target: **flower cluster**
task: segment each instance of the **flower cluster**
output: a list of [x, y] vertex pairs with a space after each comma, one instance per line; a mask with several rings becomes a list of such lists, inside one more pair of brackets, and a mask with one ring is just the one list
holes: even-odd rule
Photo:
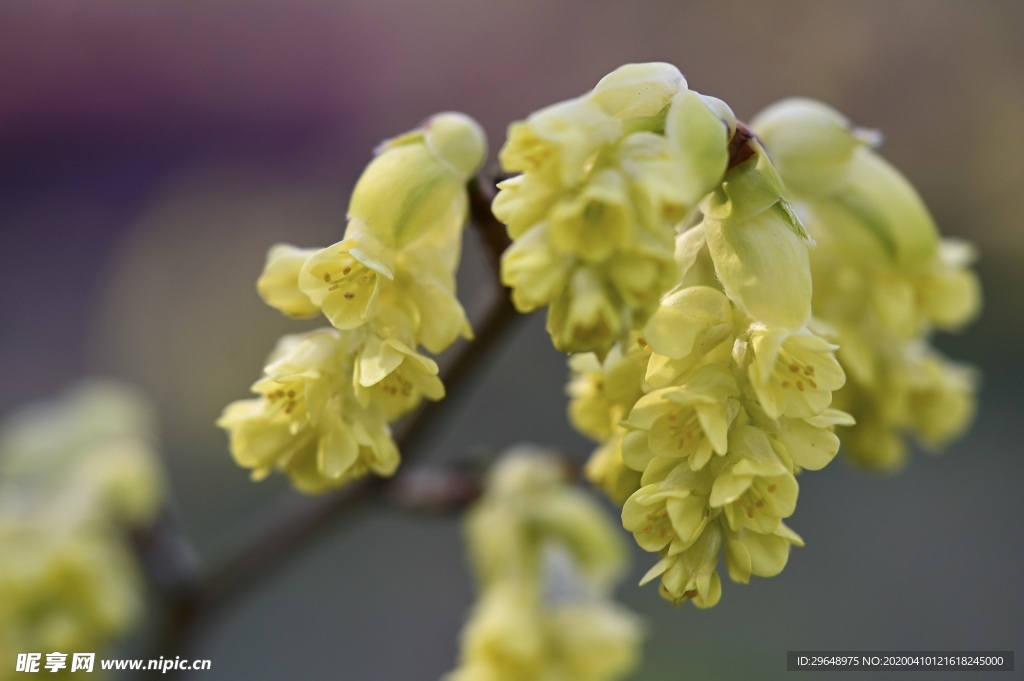
[[385, 142], [358, 181], [351, 197], [344, 240], [322, 249], [302, 249], [281, 243], [271, 249], [257, 288], [265, 303], [297, 319], [323, 314], [333, 326], [281, 339], [253, 389], [260, 397], [229, 404], [217, 424], [229, 431], [234, 459], [260, 479], [275, 469], [288, 475], [299, 489], [312, 493], [338, 487], [370, 472], [385, 476], [394, 473], [400, 458], [388, 424], [417, 407], [423, 399], [438, 400], [445, 395], [436, 362], [419, 351], [420, 347], [438, 354], [460, 337], [471, 337], [470, 326], [455, 293], [455, 274], [469, 205], [465, 185], [485, 158], [486, 142], [478, 125], [462, 114], [448, 113], [432, 117], [419, 129]]
[[546, 108], [510, 126], [507, 142], [499, 154], [504, 170], [517, 174], [498, 185], [500, 190], [493, 204], [494, 214], [505, 223], [514, 242], [502, 259], [502, 279], [512, 290], [513, 302], [522, 313], [548, 305], [547, 327], [556, 348], [566, 352], [594, 352], [602, 357], [633, 330], [641, 328], [677, 275], [672, 253], [676, 224], [691, 214], [698, 200], [719, 184], [726, 169], [729, 139], [736, 124], [731, 111], [721, 102], [688, 89], [681, 72], [667, 63], [625, 65], [602, 79], [590, 94]]
[[747, 146], [718, 188], [701, 202], [702, 221], [677, 237], [678, 281], [623, 353], [608, 357], [602, 367], [592, 355], [573, 357], [570, 416], [583, 432], [604, 442], [587, 465], [590, 477], [623, 504], [623, 523], [643, 548], [662, 556], [643, 581], [661, 577], [661, 595], [675, 603], [691, 599], [700, 607], [712, 607], [722, 595], [717, 568], [722, 552], [731, 578], [746, 583], [751, 575], [773, 576], [785, 566], [790, 546], [802, 542], [783, 522], [795, 511], [798, 489], [796, 474], [825, 467], [839, 449], [833, 426], [850, 422], [849, 416], [830, 407], [832, 392], [842, 386], [845, 376], [833, 353], [837, 347], [810, 329], [811, 292], [806, 233], [781, 196], [784, 188], [762, 148], [748, 135], [739, 142]]
[[975, 257], [968, 243], [942, 238], [919, 196], [903, 176], [870, 148], [879, 136], [853, 128], [843, 116], [825, 105], [806, 99], [788, 99], [769, 107], [751, 122], [775, 161], [796, 209], [819, 244], [810, 258], [815, 285], [813, 306], [817, 317], [831, 327], [841, 340], [838, 356], [849, 377], [848, 385], [836, 395], [836, 403], [855, 417], [857, 424], [844, 434], [844, 452], [860, 465], [883, 470], [897, 469], [906, 459], [905, 434], [911, 434], [928, 447], [940, 446], [965, 430], [974, 412], [974, 377], [971, 369], [946, 359], [927, 343], [933, 329], [955, 330], [971, 320], [980, 308], [980, 287], [969, 266]]
[[606, 681], [624, 677], [637, 663], [642, 629], [637, 618], [609, 600], [609, 592], [624, 565], [624, 546], [598, 506], [578, 490], [568, 487], [556, 459], [526, 447], [508, 453], [493, 470], [486, 493], [467, 518], [467, 534], [481, 595], [464, 632], [460, 666], [446, 677], [446, 681]]
[[81, 386], [60, 401], [32, 406], [9, 418], [0, 435], [0, 581], [0, 658], [11, 662], [20, 651], [101, 650], [134, 623], [142, 610], [142, 589], [135, 562], [125, 542], [126, 531], [151, 523], [164, 494], [164, 483], [153, 449], [153, 421], [139, 396], [113, 384], [95, 383]]
[[784, 102], [763, 113], [750, 128], [736, 121], [725, 103], [690, 92], [678, 71], [666, 64], [627, 65], [609, 75], [588, 95], [540, 111], [512, 127], [501, 158], [506, 169], [520, 173], [502, 184], [493, 208], [515, 241], [503, 261], [503, 274], [521, 311], [549, 305], [548, 328], [557, 348], [572, 352], [569, 414], [577, 429], [601, 443], [586, 467], [587, 476], [623, 506], [623, 522], [643, 548], [662, 555], [644, 581], [660, 577], [662, 596], [708, 608], [720, 600], [719, 558], [734, 581], [777, 574], [801, 539], [782, 522], [795, 512], [799, 472], [824, 468], [840, 449], [836, 426], [848, 427], [848, 453], [862, 463], [891, 468], [903, 455], [900, 431], [912, 431], [928, 444], [940, 443], [967, 425], [972, 409], [972, 375], [926, 346], [929, 331], [964, 324], [978, 309], [978, 284], [968, 269], [970, 250], [958, 242], [941, 241], [927, 211], [908, 182], [867, 147], [872, 136], [852, 130], [836, 112], [804, 100]]

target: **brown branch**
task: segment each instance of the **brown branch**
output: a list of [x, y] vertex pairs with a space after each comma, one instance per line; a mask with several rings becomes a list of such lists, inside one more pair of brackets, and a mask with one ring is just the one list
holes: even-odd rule
[[[407, 508], [440, 510], [469, 503], [479, 492], [479, 484], [469, 480], [413, 479], [407, 474], [388, 479], [367, 477], [340, 491], [315, 498], [287, 499], [271, 515], [276, 519], [205, 577], [201, 576], [189, 546], [176, 523], [159, 523], [137, 544], [152, 581], [160, 593], [164, 612], [164, 626], [149, 657], [181, 655], [194, 641], [198, 633], [262, 581], [273, 575], [342, 520], [351, 520], [374, 503], [391, 502]], [[428, 403], [406, 420], [396, 440], [406, 465], [424, 450], [429, 439], [446, 420], [445, 415], [467, 389], [482, 362], [492, 353], [496, 341], [519, 318], [505, 290], [477, 324], [475, 341], [465, 344], [444, 373], [447, 399]], [[493, 215], [490, 208], [496, 185], [477, 176], [468, 185], [472, 223], [480, 235], [497, 277], [501, 255], [510, 243], [503, 225]]]

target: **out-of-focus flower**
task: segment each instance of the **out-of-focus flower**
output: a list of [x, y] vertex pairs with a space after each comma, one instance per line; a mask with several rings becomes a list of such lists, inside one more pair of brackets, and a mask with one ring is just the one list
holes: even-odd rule
[[977, 277], [970, 269], [974, 254], [969, 245], [953, 240], [942, 240], [931, 216], [910, 183], [871, 148], [879, 136], [855, 128], [838, 112], [813, 100], [795, 99], [781, 101], [759, 114], [752, 124], [775, 161], [795, 208], [819, 245], [810, 253], [814, 284], [814, 315], [832, 329], [839, 348], [837, 356], [850, 380], [835, 396], [836, 404], [857, 420], [844, 431], [843, 450], [855, 463], [881, 470], [893, 470], [905, 463], [907, 447], [903, 436], [912, 435], [933, 449], [962, 434], [972, 420], [975, 380], [971, 372], [946, 361], [927, 345], [933, 329], [955, 330], [978, 314], [981, 298]]
[[537, 449], [519, 448], [505, 455], [491, 474], [486, 493], [467, 518], [467, 535], [481, 594], [464, 632], [459, 667], [445, 678], [449, 681], [494, 681], [561, 680], [610, 681], [623, 677], [638, 663], [641, 625], [635, 616], [609, 600], [609, 593], [624, 567], [625, 549], [600, 508], [581, 492], [568, 486], [557, 460]]
[[0, 557], [0, 658], [13, 662], [15, 654], [31, 651], [102, 650], [135, 623], [142, 611], [143, 591], [134, 559], [125, 543], [128, 531], [151, 523], [163, 499], [165, 482], [154, 452], [155, 421], [143, 396], [113, 383], [95, 381], [82, 384], [57, 401], [33, 405], [9, 417], [0, 428]]

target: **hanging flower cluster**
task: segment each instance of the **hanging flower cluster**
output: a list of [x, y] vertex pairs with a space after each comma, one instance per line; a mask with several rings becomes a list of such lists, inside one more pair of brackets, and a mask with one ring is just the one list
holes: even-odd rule
[[153, 450], [154, 421], [137, 394], [107, 382], [81, 385], [60, 401], [30, 406], [6, 420], [0, 433], [0, 656], [12, 664], [18, 652], [101, 650], [126, 631], [141, 614], [143, 590], [134, 558], [125, 542], [128, 530], [147, 526], [153, 519], [164, 496], [164, 479]]
[[624, 66], [602, 79], [591, 93], [535, 112], [525, 121], [512, 124], [500, 157], [504, 170], [519, 174], [499, 184], [500, 191], [493, 205], [494, 214], [505, 224], [514, 243], [503, 256], [502, 279], [512, 290], [513, 302], [522, 313], [548, 305], [547, 327], [556, 348], [566, 352], [594, 352], [603, 357], [613, 345], [644, 324], [677, 274], [672, 255], [676, 225], [694, 209], [698, 200], [720, 183], [728, 160], [728, 142], [736, 122], [726, 104], [688, 89], [682, 74], [671, 64], [654, 63]]
[[773, 105], [756, 117], [751, 125], [766, 144], [788, 189], [788, 197], [819, 244], [810, 258], [815, 286], [813, 305], [816, 317], [830, 326], [841, 340], [838, 356], [850, 379], [837, 396], [837, 404], [853, 415], [858, 423], [844, 434], [844, 451], [855, 463], [886, 471], [900, 467], [906, 460], [906, 433], [928, 446], [937, 448], [964, 431], [973, 417], [975, 380], [972, 369], [947, 359], [928, 344], [933, 330], [957, 330], [975, 317], [980, 307], [980, 288], [975, 274], [969, 268], [975, 256], [969, 243], [941, 238], [933, 220], [909, 181], [870, 148], [879, 135], [853, 128], [841, 114], [818, 102], [792, 98]]
[[677, 237], [678, 281], [627, 347], [599, 366], [594, 355], [572, 358], [571, 416], [584, 433], [605, 441], [587, 467], [592, 479], [623, 504], [623, 523], [643, 548], [662, 556], [643, 581], [661, 577], [661, 595], [675, 603], [690, 599], [701, 608], [715, 605], [722, 594], [717, 567], [723, 551], [728, 572], [735, 581], [747, 582], [751, 575], [774, 576], [785, 566], [790, 546], [802, 542], [783, 522], [795, 511], [800, 470], [819, 470], [835, 456], [839, 445], [833, 426], [851, 422], [847, 414], [830, 408], [832, 392], [842, 386], [845, 375], [834, 355], [836, 347], [809, 328], [811, 293], [806, 234], [783, 199], [779, 179], [757, 141], [748, 137], [746, 159], [729, 169], [721, 186], [701, 202], [702, 221]]
[[461, 336], [471, 337], [470, 326], [455, 293], [455, 275], [468, 208], [465, 186], [486, 156], [486, 140], [477, 124], [462, 114], [448, 113], [431, 117], [421, 128], [384, 143], [357, 183], [351, 199], [344, 240], [322, 249], [302, 249], [283, 244], [272, 247], [257, 287], [266, 304], [296, 318], [324, 315], [333, 327], [283, 338], [268, 360], [263, 377], [252, 386], [259, 397], [229, 404], [217, 424], [229, 431], [234, 459], [259, 479], [276, 470], [287, 474], [299, 489], [312, 493], [337, 488], [368, 473], [390, 476], [399, 464], [399, 453], [388, 424], [419, 406], [423, 399], [438, 400], [445, 395], [436, 362], [418, 350], [440, 353]]
[[481, 594], [463, 634], [460, 666], [446, 677], [448, 681], [612, 681], [626, 675], [638, 661], [642, 628], [637, 618], [610, 600], [609, 594], [625, 563], [624, 546], [601, 508], [579, 490], [567, 485], [557, 460], [548, 453], [521, 446], [507, 453], [492, 470], [485, 495], [467, 516], [466, 533]]
[[[892, 460], [889, 441], [899, 429], [913, 429], [927, 442], [941, 441], [963, 427], [970, 414], [970, 374], [940, 358], [922, 342], [930, 328], [962, 324], [977, 307], [978, 292], [963, 249], [940, 247], [935, 228], [910, 186], [845, 125], [808, 114], [803, 104], [771, 109], [755, 121], [754, 130], [736, 122], [726, 104], [690, 91], [676, 69], [661, 63], [619, 68], [581, 98], [547, 108], [512, 126], [501, 159], [506, 169], [520, 174], [502, 183], [493, 207], [515, 241], [503, 261], [503, 275], [521, 311], [548, 305], [548, 328], [556, 348], [571, 352], [570, 418], [579, 430], [601, 443], [587, 464], [587, 475], [623, 506], [623, 523], [642, 547], [662, 557], [643, 581], [659, 578], [663, 597], [708, 608], [720, 599], [719, 558], [735, 582], [779, 573], [800, 538], [783, 523], [795, 511], [800, 471], [822, 469], [839, 451], [836, 426], [851, 427], [851, 456], [880, 465]], [[850, 373], [855, 380], [834, 398]], [[813, 226], [818, 248], [801, 217]]]

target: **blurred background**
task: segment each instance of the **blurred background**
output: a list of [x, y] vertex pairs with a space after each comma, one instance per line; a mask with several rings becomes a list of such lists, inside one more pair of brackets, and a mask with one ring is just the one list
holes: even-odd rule
[[[1013, 0], [697, 2], [576, 0], [560, 2], [250, 0], [162, 3], [0, 0], [0, 376], [0, 414], [96, 373], [124, 379], [153, 395], [163, 424], [162, 445], [184, 522], [205, 561], [215, 562], [263, 524], [274, 500], [293, 494], [281, 479], [253, 485], [229, 457], [225, 435], [212, 424], [226, 402], [246, 396], [277, 336], [315, 325], [291, 322], [261, 303], [253, 287], [268, 247], [279, 240], [307, 247], [328, 245], [341, 237], [349, 189], [377, 143], [442, 109], [462, 110], [482, 122], [496, 151], [508, 123], [548, 104], [582, 93], [623, 62], [662, 60], [678, 65], [694, 89], [723, 98], [745, 120], [776, 99], [797, 94], [821, 99], [886, 136], [882, 152], [915, 183], [946, 233], [976, 242], [986, 301], [982, 318], [964, 334], [936, 341], [951, 356], [978, 364], [984, 375], [978, 420], [968, 436], [937, 457], [918, 452], [902, 475], [882, 479], [838, 462], [801, 480], [801, 500], [791, 524], [807, 541], [779, 577], [745, 586], [726, 583], [722, 604], [708, 612], [668, 606], [653, 587], [632, 586], [654, 561], [640, 552], [620, 596], [651, 624], [645, 663], [635, 679], [785, 678], [786, 649], [992, 650], [1018, 647], [1024, 627], [1022, 512], [1021, 404], [1024, 267], [1021, 206], [1024, 146], [1024, 4]], [[455, 664], [458, 634], [473, 598], [458, 525], [453, 519], [417, 519], [386, 511], [339, 529], [229, 614], [207, 637], [195, 656], [213, 659], [214, 678], [436, 679]], [[592, 449], [565, 422], [564, 358], [552, 351], [539, 316], [516, 328], [432, 444], [428, 461], [453, 461], [525, 440], [561, 447], [583, 458]], [[477, 313], [488, 300], [482, 251], [470, 237], [461, 281], [464, 303]]]

